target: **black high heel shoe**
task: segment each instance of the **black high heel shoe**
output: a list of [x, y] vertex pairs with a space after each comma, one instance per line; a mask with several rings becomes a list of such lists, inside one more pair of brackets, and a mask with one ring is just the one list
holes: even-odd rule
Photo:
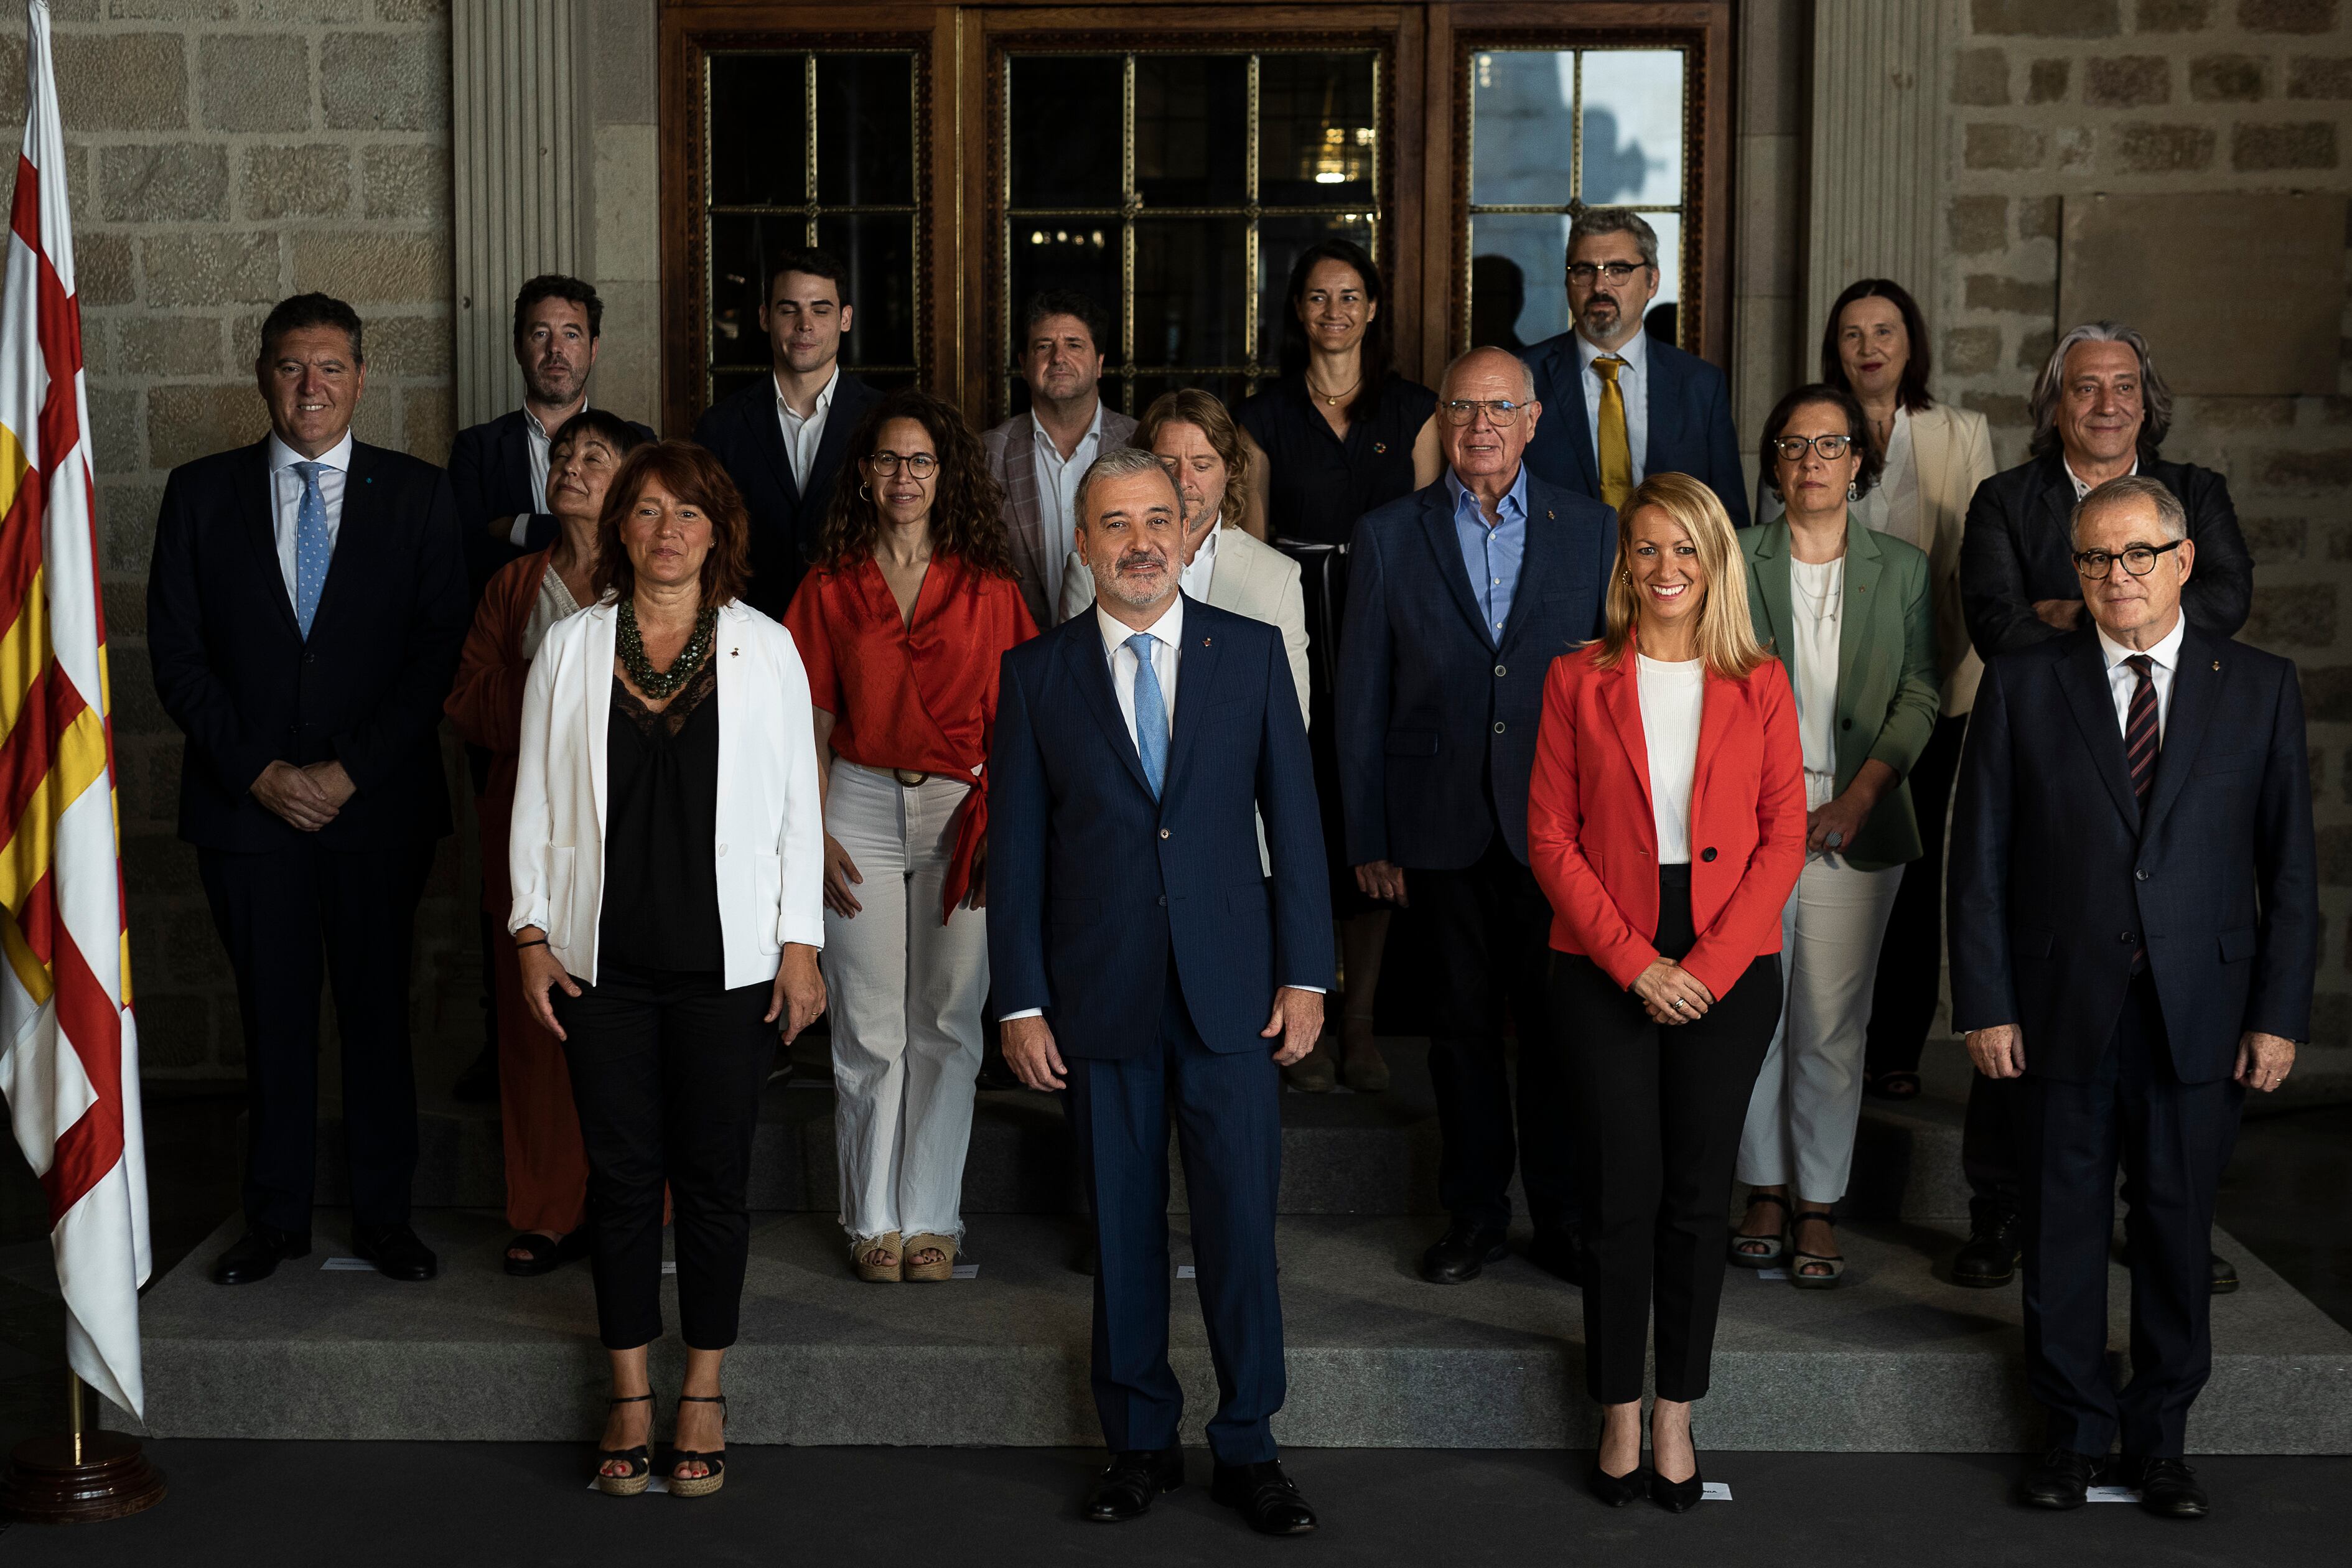
[[[1669, 1512], [1679, 1514], [1687, 1511], [1703, 1500], [1705, 1483], [1696, 1454], [1695, 1430], [1692, 1436], [1694, 1468], [1692, 1475], [1684, 1481], [1675, 1482], [1664, 1479], [1655, 1468], [1654, 1461], [1649, 1477], [1647, 1493], [1651, 1501]], [[1654, 1428], [1653, 1434], [1653, 1453], [1655, 1448]]]
[[[671, 1477], [667, 1487], [671, 1495], [683, 1498], [694, 1498], [709, 1495], [720, 1489], [724, 1483], [725, 1449], [709, 1452], [673, 1449], [670, 1458]], [[708, 1473], [701, 1477], [680, 1477], [675, 1473], [679, 1466], [690, 1462], [700, 1463], [708, 1466]], [[696, 1396], [680, 1394], [680, 1403], [716, 1403], [721, 1406], [723, 1425], [727, 1402], [725, 1396]]]
[[1622, 1475], [1611, 1475], [1602, 1468], [1601, 1461], [1601, 1435], [1597, 1434], [1593, 1458], [1586, 1478], [1587, 1489], [1596, 1498], [1612, 1508], [1622, 1508], [1646, 1493], [1646, 1479], [1637, 1447], [1636, 1462], [1630, 1471]]
[[[597, 1449], [594, 1488], [606, 1495], [635, 1496], [646, 1491], [650, 1480], [650, 1445], [642, 1443], [629, 1448], [617, 1450]], [[654, 1396], [649, 1393], [635, 1396], [617, 1397], [608, 1400], [608, 1407], [636, 1403], [649, 1403]], [[616, 1460], [625, 1462], [629, 1468], [625, 1475], [612, 1476], [603, 1472], [606, 1464]]]

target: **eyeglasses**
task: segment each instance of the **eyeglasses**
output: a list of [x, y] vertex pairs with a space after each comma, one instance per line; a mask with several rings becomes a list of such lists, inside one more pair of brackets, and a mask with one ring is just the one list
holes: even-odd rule
[[1515, 425], [1528, 405], [1506, 399], [1486, 401], [1455, 400], [1440, 404], [1440, 411], [1450, 425], [1458, 426], [1470, 425], [1479, 410], [1485, 410], [1491, 424], [1497, 428], [1508, 428]]
[[1834, 461], [1844, 457], [1853, 444], [1853, 437], [1848, 435], [1828, 434], [1811, 437], [1792, 436], [1781, 437], [1772, 442], [1772, 448], [1780, 459], [1792, 463], [1801, 461], [1809, 448], [1827, 460]]
[[2102, 581], [2110, 577], [2114, 563], [2120, 560], [2130, 576], [2144, 577], [2154, 569], [2158, 557], [2178, 549], [2184, 541], [2174, 541], [2159, 546], [2134, 543], [2120, 552], [2094, 550], [2076, 552], [2073, 557], [2078, 574], [2089, 581]]
[[1588, 286], [1603, 275], [1612, 282], [1622, 282], [1648, 264], [1614, 261], [1606, 263], [1572, 263], [1567, 267], [1567, 276], [1571, 282]]
[[868, 459], [868, 465], [874, 472], [884, 477], [896, 476], [903, 464], [908, 473], [917, 479], [928, 479], [935, 474], [939, 467], [939, 460], [933, 454], [920, 452], [906, 455], [885, 449], [877, 449]]

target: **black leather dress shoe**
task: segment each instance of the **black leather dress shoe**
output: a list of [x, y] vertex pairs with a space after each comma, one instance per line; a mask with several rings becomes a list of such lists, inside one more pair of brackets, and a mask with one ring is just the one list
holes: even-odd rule
[[2095, 1457], [2062, 1448], [2053, 1448], [2045, 1453], [2027, 1473], [2020, 1486], [2019, 1500], [2025, 1505], [2053, 1510], [2070, 1510], [2084, 1504], [2088, 1487], [2096, 1481], [2101, 1461]]
[[1181, 1447], [1164, 1449], [1114, 1452], [1105, 1471], [1093, 1484], [1085, 1505], [1084, 1518], [1095, 1522], [1120, 1522], [1147, 1513], [1157, 1495], [1179, 1489], [1185, 1479]]
[[2238, 1289], [2241, 1282], [2234, 1264], [2215, 1252], [2210, 1256], [2210, 1293], [2216, 1295], [2231, 1293]]
[[219, 1285], [239, 1285], [269, 1278], [280, 1261], [306, 1257], [311, 1248], [309, 1234], [287, 1232], [257, 1224], [249, 1225], [246, 1234], [221, 1255], [213, 1267], [212, 1279]]
[[353, 1245], [354, 1254], [374, 1263], [380, 1274], [395, 1280], [420, 1282], [433, 1279], [437, 1274], [437, 1258], [405, 1224], [354, 1229]]
[[1957, 1251], [1951, 1264], [1952, 1281], [1959, 1285], [1977, 1288], [1990, 1288], [2007, 1285], [2013, 1279], [2021, 1253], [2021, 1223], [2019, 1216], [1980, 1203], [1972, 1203], [1972, 1226], [1970, 1239]]
[[1548, 1229], [1536, 1232], [1528, 1252], [1528, 1262], [1568, 1283], [1580, 1287], [1583, 1281], [1580, 1242], [1572, 1232], [1560, 1229]]
[[1457, 1221], [1425, 1252], [1421, 1264], [1422, 1278], [1432, 1283], [1463, 1283], [1478, 1278], [1486, 1264], [1500, 1260], [1507, 1255], [1506, 1233], [1500, 1229], [1483, 1230]]
[[2124, 1479], [2135, 1486], [2142, 1510], [2163, 1518], [2202, 1519], [2210, 1510], [2210, 1501], [2203, 1489], [2195, 1481], [2193, 1470], [2178, 1458], [2151, 1458], [2136, 1461], [2126, 1457], [2123, 1471]]
[[1299, 1535], [1316, 1530], [1318, 1518], [1294, 1482], [1285, 1475], [1278, 1459], [1240, 1466], [1217, 1465], [1213, 1474], [1212, 1500], [1221, 1505], [1238, 1510], [1254, 1531], [1272, 1535]]

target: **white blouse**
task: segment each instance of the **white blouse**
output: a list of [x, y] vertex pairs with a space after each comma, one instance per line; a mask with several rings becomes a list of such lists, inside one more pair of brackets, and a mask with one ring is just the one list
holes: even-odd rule
[[1705, 677], [1704, 661], [1664, 662], [1637, 654], [1637, 692], [1642, 713], [1659, 865], [1687, 864], [1691, 858], [1690, 836], [1691, 802], [1703, 712]]
[[1815, 564], [1791, 558], [1790, 563], [1793, 626], [1790, 638], [1796, 702], [1809, 809], [1817, 808], [1834, 796], [1836, 769], [1835, 719], [1844, 558]]

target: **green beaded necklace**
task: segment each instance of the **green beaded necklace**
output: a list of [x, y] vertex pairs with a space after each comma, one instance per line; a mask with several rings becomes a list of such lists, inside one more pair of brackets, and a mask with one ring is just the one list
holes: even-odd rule
[[667, 671], [657, 671], [646, 654], [632, 598], [621, 598], [617, 609], [617, 653], [629, 678], [648, 700], [665, 700], [682, 688], [709, 656], [715, 638], [716, 607], [704, 607], [698, 615], [695, 630]]

